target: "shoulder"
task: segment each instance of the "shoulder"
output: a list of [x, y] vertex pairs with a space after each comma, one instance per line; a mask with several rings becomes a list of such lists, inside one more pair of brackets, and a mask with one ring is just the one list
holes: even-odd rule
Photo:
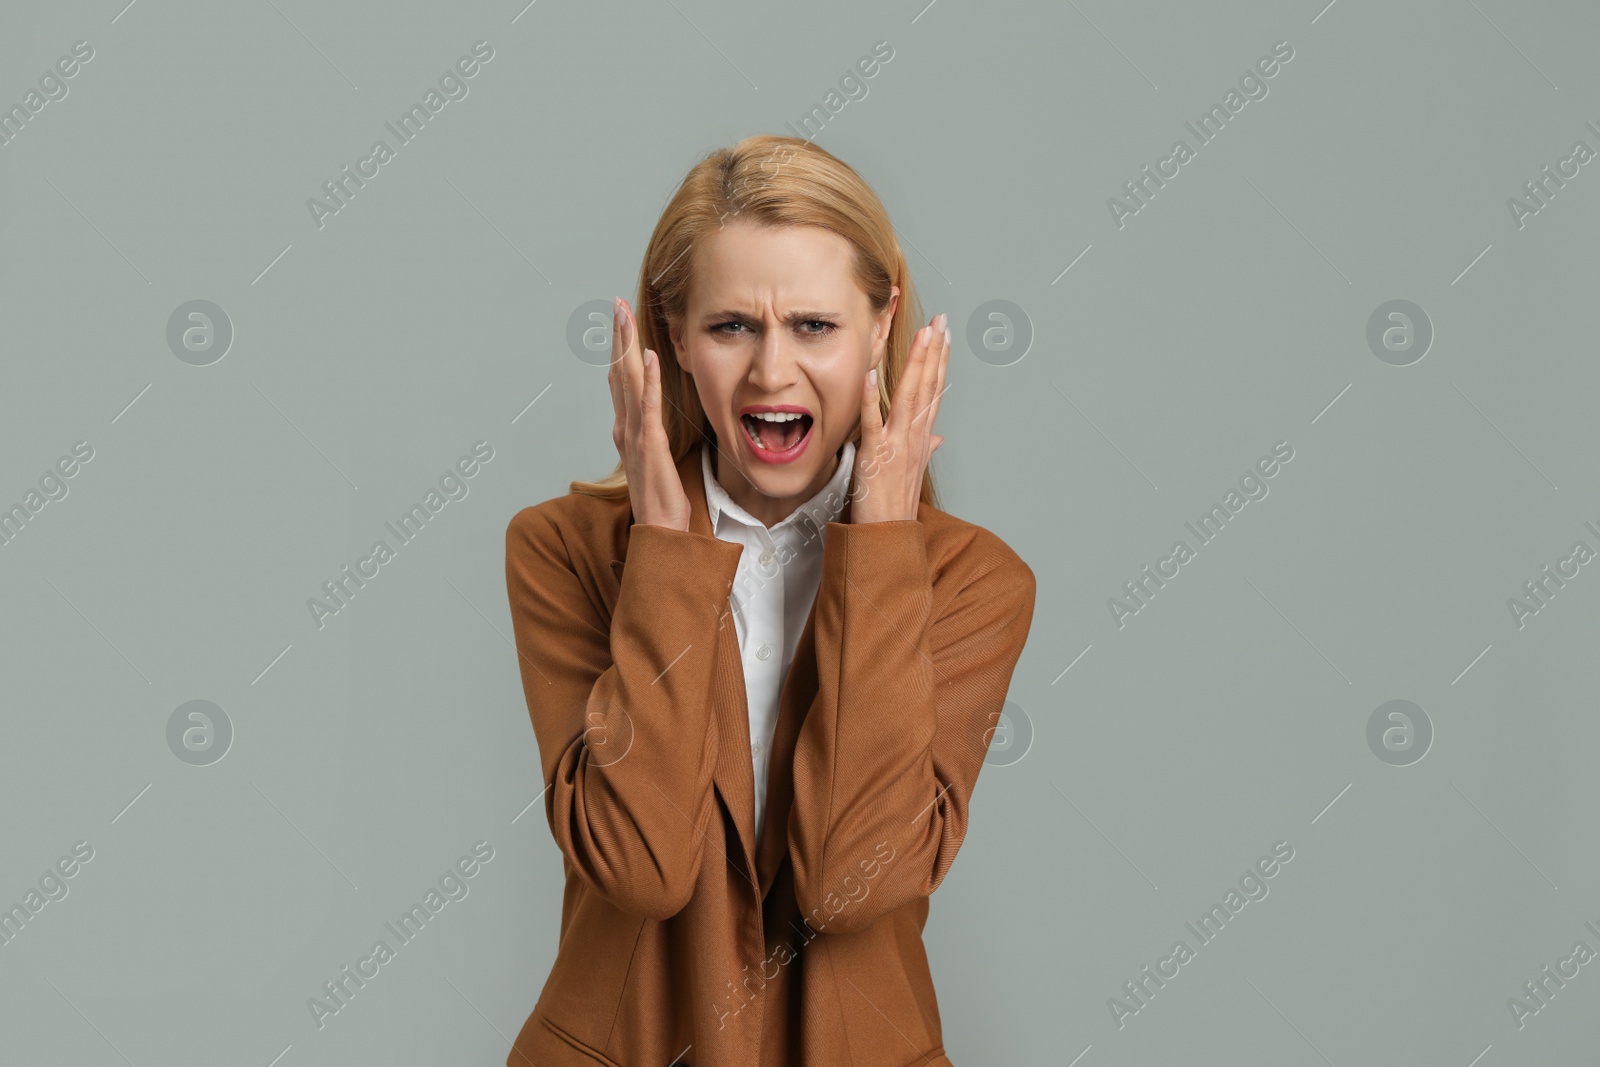
[[602, 562], [623, 558], [631, 517], [631, 502], [626, 495], [611, 500], [573, 491], [520, 509], [509, 520], [506, 533], [507, 556], [531, 552], [556, 553], [573, 562], [587, 555]]
[[999, 536], [987, 528], [921, 502], [918, 509], [918, 519], [924, 527], [924, 541], [928, 562], [937, 582], [943, 578], [958, 590], [979, 580], [1014, 587], [1013, 592], [1032, 600], [1036, 586], [1034, 573], [1018, 553]]

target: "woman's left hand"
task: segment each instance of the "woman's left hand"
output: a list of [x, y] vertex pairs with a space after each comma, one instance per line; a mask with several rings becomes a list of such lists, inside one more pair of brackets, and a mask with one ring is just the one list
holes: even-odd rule
[[925, 470], [932, 455], [945, 438], [931, 432], [944, 387], [950, 344], [946, 315], [941, 313], [914, 337], [907, 362], [892, 399], [887, 426], [883, 422], [875, 376], [869, 373], [863, 383], [860, 445], [856, 453], [851, 492], [851, 522], [856, 523], [916, 520]]

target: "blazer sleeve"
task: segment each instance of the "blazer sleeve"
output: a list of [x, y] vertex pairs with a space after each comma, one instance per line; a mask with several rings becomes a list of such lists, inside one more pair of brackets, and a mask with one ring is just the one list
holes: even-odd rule
[[916, 898], [930, 896], [950, 869], [966, 831], [969, 801], [1032, 621], [1036, 583], [1030, 567], [990, 534], [981, 535], [967, 549], [987, 553], [966, 569], [971, 575], [934, 618], [934, 593], [920, 520], [828, 524], [814, 626], [819, 693], [797, 736], [793, 770], [794, 798], [789, 820], [789, 848], [798, 906], [827, 933], [852, 933]]
[[529, 506], [512, 518], [506, 533], [506, 581], [521, 676], [547, 786], [545, 809], [554, 840], [580, 878], [623, 912], [658, 920], [673, 916], [688, 903], [699, 871], [707, 827], [715, 808], [711, 775], [718, 752], [710, 699], [720, 604], [726, 603], [743, 548], [705, 535], [646, 524], [633, 524], [620, 589], [609, 628], [576, 572], [560, 526], [539, 508]]

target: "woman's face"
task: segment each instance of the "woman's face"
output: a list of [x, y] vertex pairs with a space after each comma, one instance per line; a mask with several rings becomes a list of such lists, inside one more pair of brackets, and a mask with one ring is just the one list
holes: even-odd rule
[[[718, 230], [697, 249], [685, 318], [671, 324], [671, 338], [680, 366], [693, 377], [699, 399], [718, 438], [714, 474], [729, 496], [755, 518], [772, 527], [820, 491], [836, 471], [837, 452], [859, 424], [865, 374], [881, 362], [898, 296], [897, 287], [882, 315], [873, 315], [867, 296], [854, 281], [851, 244], [836, 233], [814, 226], [763, 227], [737, 221]], [[802, 415], [782, 422], [757, 420], [753, 413], [773, 409]]]

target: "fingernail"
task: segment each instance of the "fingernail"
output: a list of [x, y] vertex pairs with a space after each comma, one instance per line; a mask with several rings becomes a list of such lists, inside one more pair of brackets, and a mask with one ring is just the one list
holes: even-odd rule
[[934, 329], [943, 333], [948, 333], [946, 325], [947, 313], [940, 313], [934, 321]]
[[867, 376], [867, 380], [870, 387], [876, 388], [878, 380], [877, 375], [877, 368], [873, 367], [869, 372]]
[[647, 366], [652, 366], [655, 364], [656, 356], [652, 349], [645, 349], [644, 364]]

